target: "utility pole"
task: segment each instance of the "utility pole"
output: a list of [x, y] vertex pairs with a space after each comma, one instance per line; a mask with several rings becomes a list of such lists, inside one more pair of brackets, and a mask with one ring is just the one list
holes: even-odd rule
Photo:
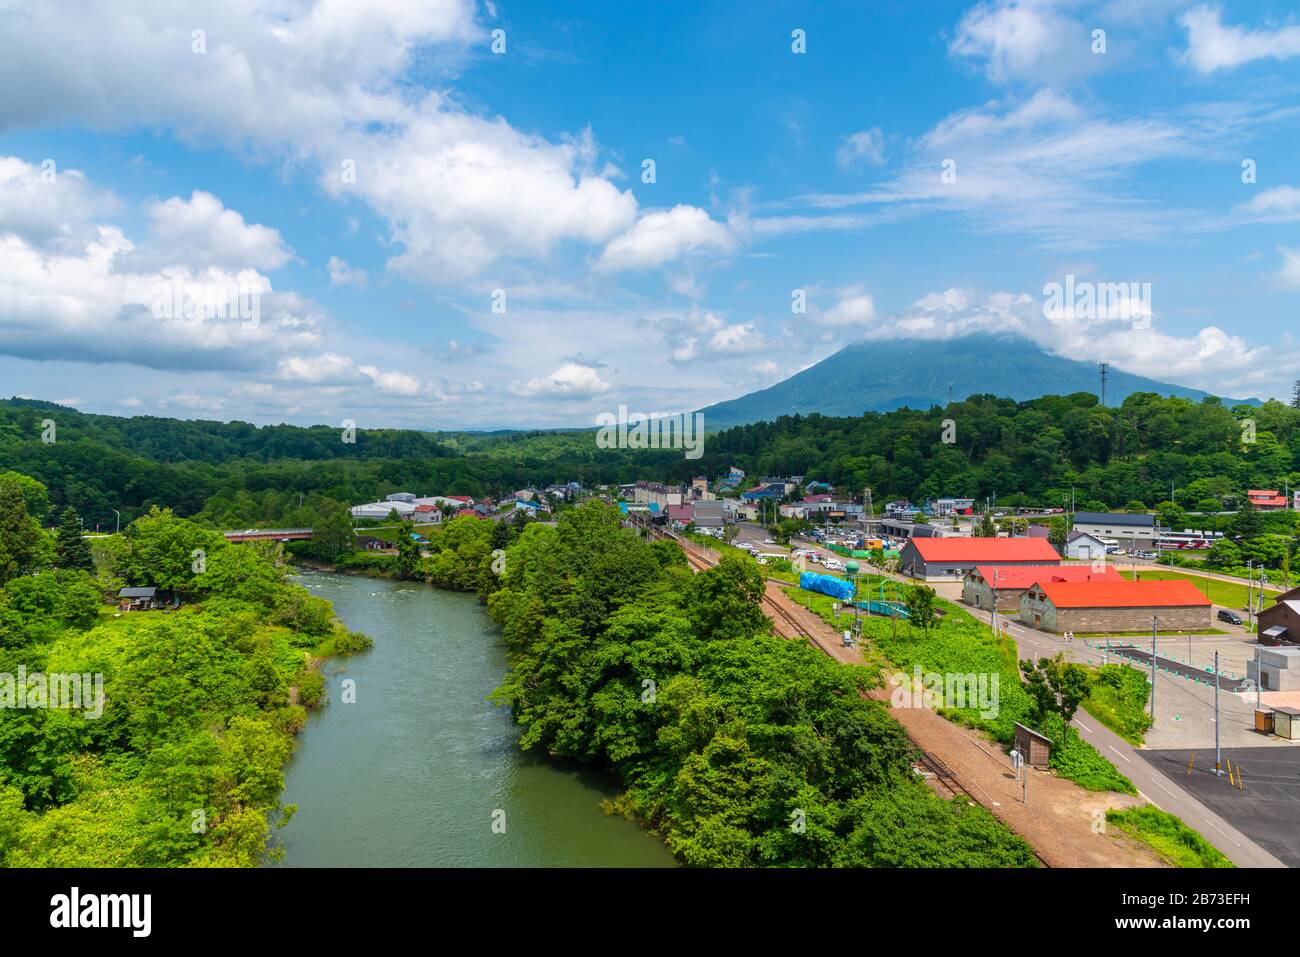
[[1253, 561], [1248, 559], [1247, 561], [1248, 577], [1248, 601], [1247, 605], [1248, 615], [1248, 632], [1254, 632], [1253, 614], [1254, 610], [1253, 585]]
[[1153, 725], [1155, 720], [1156, 678], [1157, 632], [1157, 616], [1152, 616], [1153, 627], [1152, 636], [1151, 669], [1151, 684], [1150, 715]]
[[1216, 649], [1214, 657], [1215, 691], [1215, 728], [1216, 750], [1216, 776], [1221, 776], [1220, 723], [1219, 694], [1220, 687], [1219, 672], [1219, 654]]

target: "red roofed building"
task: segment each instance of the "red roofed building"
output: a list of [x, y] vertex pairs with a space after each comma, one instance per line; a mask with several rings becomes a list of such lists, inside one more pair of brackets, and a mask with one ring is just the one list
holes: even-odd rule
[[441, 523], [443, 516], [441, 509], [434, 505], [428, 504], [416, 505], [414, 512], [414, 520], [421, 523]]
[[478, 513], [472, 508], [463, 508], [457, 511], [456, 511], [453, 517], [457, 517], [457, 518], [465, 516], [474, 517], [480, 517]]
[[909, 539], [900, 552], [900, 568], [906, 574], [927, 580], [960, 580], [973, 569], [981, 565], [1018, 566], [1059, 566], [1061, 559], [1055, 548], [1044, 538], [1008, 538], [924, 537]]
[[1261, 511], [1269, 511], [1285, 509], [1287, 505], [1286, 498], [1275, 489], [1273, 490], [1247, 490], [1247, 496], [1248, 502], [1251, 508]]
[[1205, 631], [1211, 627], [1211, 601], [1191, 582], [1185, 579], [1144, 581], [1040, 582], [1029, 587], [1021, 597], [1020, 618], [1024, 623], [1046, 631], [1083, 633], [1126, 632], [1150, 632], [1155, 617], [1157, 631]]
[[694, 505], [669, 505], [667, 509], [667, 515], [669, 522], [678, 523], [684, 527], [693, 521], [694, 509]]
[[1021, 595], [1031, 586], [1039, 582], [1125, 581], [1113, 567], [1105, 566], [1099, 571], [1088, 565], [1045, 568], [1041, 566], [978, 566], [965, 576], [963, 590], [963, 602], [988, 611], [992, 606], [995, 591], [998, 611], [1019, 612]]

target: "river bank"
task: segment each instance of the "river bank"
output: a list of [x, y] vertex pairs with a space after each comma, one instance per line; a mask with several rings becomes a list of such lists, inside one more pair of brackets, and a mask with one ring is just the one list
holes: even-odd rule
[[[331, 704], [312, 716], [287, 769], [283, 802], [298, 804], [298, 813], [280, 833], [286, 866], [675, 866], [664, 842], [627, 819], [606, 814], [600, 805], [621, 790], [612, 776], [520, 751], [518, 730], [507, 710], [486, 700], [507, 672], [506, 652], [498, 632], [474, 596], [380, 577], [299, 567], [295, 578], [314, 594], [330, 600], [340, 621], [377, 639], [371, 651], [324, 665]], [[344, 681], [351, 681], [355, 700], [344, 699]]]

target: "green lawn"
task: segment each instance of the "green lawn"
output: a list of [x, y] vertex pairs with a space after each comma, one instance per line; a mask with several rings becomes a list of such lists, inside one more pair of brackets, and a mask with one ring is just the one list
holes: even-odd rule
[[[1138, 580], [1169, 580], [1184, 579], [1190, 581], [1214, 603], [1235, 610], [1243, 609], [1247, 603], [1247, 585], [1204, 577], [1192, 573], [1166, 570], [1139, 570], [1136, 574]], [[1134, 571], [1121, 569], [1121, 575], [1132, 580], [1135, 575]], [[1282, 592], [1275, 589], [1266, 589], [1266, 594], [1274, 598]]]

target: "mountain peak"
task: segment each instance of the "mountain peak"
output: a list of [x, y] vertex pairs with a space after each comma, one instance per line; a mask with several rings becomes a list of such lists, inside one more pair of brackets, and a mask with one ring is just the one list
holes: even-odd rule
[[[903, 407], [920, 408], [948, 404], [950, 390], [954, 402], [972, 395], [990, 394], [1022, 401], [1045, 395], [1101, 391], [1098, 364], [1051, 354], [1028, 339], [1010, 334], [979, 333], [951, 339], [873, 339], [854, 342], [818, 363], [773, 386], [701, 409], [709, 431], [794, 414], [856, 416], [869, 411], [889, 411]], [[1200, 400], [1211, 394], [1110, 367], [1106, 385], [1106, 405], [1116, 405], [1135, 391]], [[1236, 404], [1242, 400], [1224, 399], [1226, 404]]]

